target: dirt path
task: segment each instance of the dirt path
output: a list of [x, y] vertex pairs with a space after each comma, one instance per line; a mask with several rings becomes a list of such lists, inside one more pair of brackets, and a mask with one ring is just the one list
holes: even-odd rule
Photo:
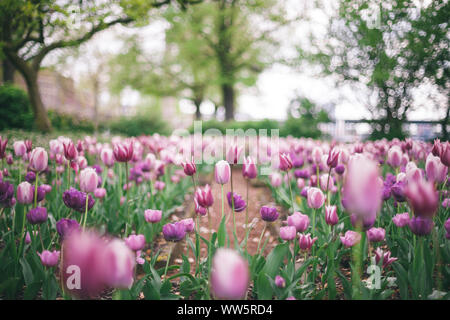
[[[243, 197], [246, 201], [248, 205], [248, 217], [249, 225], [253, 224], [249, 237], [247, 245], [248, 251], [251, 255], [255, 254], [257, 250], [259, 238], [266, 222], [261, 220], [259, 211], [262, 205], [276, 206], [281, 211], [281, 207], [276, 205], [269, 189], [261, 182], [255, 180], [249, 181], [248, 202], [246, 198], [246, 192], [247, 180], [243, 178], [240, 167], [233, 170], [233, 185], [234, 191]], [[200, 185], [203, 186], [207, 183], [211, 186], [214, 199], [214, 204], [209, 210], [212, 232], [216, 232], [220, 224], [222, 211], [221, 206], [221, 186], [214, 181], [214, 173], [200, 178]], [[277, 243], [277, 235], [281, 221], [277, 221], [268, 225], [260, 245], [268, 238], [264, 254], [267, 254]], [[237, 236], [239, 243], [245, 238], [245, 222], [246, 210], [240, 212], [236, 212], [236, 222]], [[230, 239], [230, 247], [234, 247], [232, 212], [225, 197], [224, 208], [227, 221], [226, 225], [228, 236]], [[200, 235], [209, 240], [210, 232], [208, 217], [200, 217]], [[173, 262], [177, 263], [181, 263], [181, 252], [186, 252], [186, 242], [182, 241], [174, 248], [173, 255]], [[185, 205], [186, 211], [183, 218], [191, 217], [196, 218], [193, 214], [193, 198], [190, 196]], [[202, 242], [201, 257], [207, 256], [207, 246]], [[224, 186], [224, 196], [231, 190], [231, 184], [229, 183]], [[190, 237], [192, 241], [195, 241], [195, 233], [191, 233]], [[194, 259], [191, 252], [189, 259], [192, 263]]]

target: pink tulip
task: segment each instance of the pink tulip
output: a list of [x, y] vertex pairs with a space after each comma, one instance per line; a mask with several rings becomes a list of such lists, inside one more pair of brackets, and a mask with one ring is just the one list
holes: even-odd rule
[[49, 141], [49, 145], [51, 154], [55, 155], [59, 154], [63, 154], [64, 152], [64, 147], [62, 143], [59, 140], [55, 139], [54, 139]]
[[71, 161], [75, 159], [78, 155], [78, 152], [73, 142], [71, 141], [63, 143], [64, 155], [67, 160]]
[[402, 155], [403, 155], [401, 150], [400, 147], [396, 146], [394, 146], [390, 148], [388, 152], [387, 163], [394, 168], [396, 168], [400, 166], [402, 159]]
[[294, 212], [292, 215], [288, 216], [287, 221], [288, 226], [294, 226], [297, 232], [302, 232], [306, 231], [309, 226], [310, 222], [309, 217], [306, 215], [299, 212]]
[[307, 198], [308, 206], [311, 208], [318, 209], [322, 207], [325, 201], [325, 197], [322, 191], [316, 187], [312, 187], [308, 189], [307, 194]]
[[442, 147], [440, 155], [440, 159], [443, 164], [448, 167], [450, 167], [450, 142], [447, 141], [446, 143], [442, 145]]
[[228, 150], [226, 155], [226, 159], [229, 164], [236, 164], [239, 162], [243, 149], [243, 147], [233, 143]]
[[133, 157], [134, 149], [133, 143], [132, 141], [128, 141], [125, 143], [117, 143], [114, 147], [113, 151], [114, 157], [117, 162], [127, 162], [131, 161]]
[[353, 156], [349, 161], [347, 173], [344, 186], [343, 197], [345, 200], [345, 206], [347, 211], [361, 217], [368, 216], [372, 216], [377, 213], [381, 206], [382, 198], [383, 181], [380, 178], [379, 170], [377, 164], [362, 155]]
[[46, 267], [53, 267], [57, 265], [59, 260], [60, 252], [55, 250], [53, 252], [47, 251], [49, 250], [45, 250], [41, 253], [38, 253], [39, 257], [40, 256], [42, 264]]
[[222, 185], [228, 183], [231, 174], [230, 167], [229, 163], [225, 160], [221, 160], [216, 163], [215, 168], [215, 180], [217, 183]]
[[17, 190], [17, 201], [22, 204], [29, 204], [33, 203], [34, 197], [34, 189], [32, 185], [30, 183], [26, 182], [22, 182], [18, 185]]
[[312, 150], [311, 155], [313, 162], [318, 165], [319, 164], [322, 162], [322, 157], [323, 153], [321, 148], [319, 147], [314, 147]]
[[338, 165], [338, 161], [340, 153], [339, 149], [335, 148], [331, 148], [328, 155], [326, 163], [329, 168], [334, 168]]
[[279, 155], [279, 169], [282, 171], [289, 171], [293, 166], [292, 161], [289, 154], [287, 154], [283, 153]]
[[198, 187], [195, 196], [196, 200], [198, 201], [199, 205], [206, 208], [212, 206], [214, 201], [211, 189], [209, 185], [208, 184], [203, 188]]
[[106, 195], [106, 189], [104, 188], [96, 188], [94, 191], [94, 195], [96, 198], [103, 199]]
[[21, 157], [25, 155], [27, 151], [26, 145], [25, 145], [24, 141], [15, 141], [13, 145], [15, 155], [18, 157]]
[[345, 234], [345, 235], [340, 237], [342, 244], [348, 248], [353, 246], [360, 242], [361, 238], [361, 234], [357, 232], [348, 230]]
[[30, 166], [32, 170], [37, 172], [41, 172], [47, 169], [48, 163], [48, 155], [44, 148], [38, 147], [32, 150], [30, 157]]
[[296, 228], [293, 226], [287, 226], [285, 227], [281, 227], [279, 232], [280, 236], [280, 238], [286, 241], [289, 241], [295, 239], [296, 235]]
[[398, 260], [398, 258], [390, 257], [391, 253], [390, 251], [384, 252], [383, 251], [380, 247], [378, 247], [375, 252], [375, 260], [377, 264], [382, 260], [382, 264], [383, 268], [385, 268], [389, 265], [397, 260]]
[[125, 243], [130, 249], [134, 251], [138, 251], [143, 249], [145, 245], [145, 238], [143, 234], [138, 234], [140, 235], [130, 235], [129, 237], [125, 238]]
[[253, 179], [257, 177], [258, 171], [255, 163], [253, 159], [249, 156], [246, 159], [244, 156], [244, 162], [242, 168], [242, 173], [245, 178], [249, 179]]
[[156, 182], [155, 180], [154, 186], [156, 190], [160, 191], [164, 189], [165, 187], [165, 183], [163, 181], [157, 180]]
[[280, 173], [276, 172], [274, 172], [273, 174], [272, 172], [270, 179], [271, 177], [271, 183], [273, 187], [279, 187], [281, 185], [282, 181], [282, 177]]
[[305, 180], [301, 178], [298, 178], [297, 181], [297, 186], [299, 190], [300, 188], [300, 190], [304, 188], [305, 186]]
[[311, 235], [309, 234], [303, 235], [305, 234], [299, 234], [299, 246], [302, 251], [306, 251], [310, 250], [312, 246], [317, 239], [317, 237], [311, 238]]
[[372, 227], [372, 228], [366, 231], [367, 236], [370, 242], [380, 242], [384, 240], [385, 236], [385, 229]]
[[425, 166], [425, 169], [428, 180], [431, 181], [438, 183], [442, 183], [445, 181], [447, 174], [448, 170], [447, 166], [443, 165], [439, 157], [435, 156], [434, 156], [430, 153], [427, 158]]
[[81, 171], [79, 176], [80, 182], [80, 187], [81, 191], [88, 193], [93, 192], [96, 190], [98, 183], [98, 176], [94, 168], [86, 168]]
[[333, 205], [334, 206], [325, 206], [325, 220], [327, 224], [332, 226], [337, 224], [339, 221], [339, 219], [337, 213], [337, 207]]
[[404, 227], [409, 224], [410, 218], [409, 214], [408, 212], [404, 212], [406, 213], [396, 214], [392, 219], [393, 221], [396, 226], [402, 228], [400, 227]]
[[188, 218], [186, 219], [180, 220], [179, 224], [180, 223], [183, 224], [185, 228], [185, 232], [188, 233], [192, 232], [194, 230], [195, 226], [194, 220], [192, 218]]
[[134, 281], [135, 255], [121, 239], [114, 239], [105, 246], [103, 256], [104, 282], [108, 287], [123, 288], [130, 289]]
[[113, 150], [112, 150], [109, 148], [103, 148], [100, 153], [100, 158], [104, 165], [108, 167], [112, 167], [113, 166], [115, 161], [114, 159]]
[[184, 172], [187, 176], [192, 176], [196, 173], [197, 169], [194, 161], [194, 157], [191, 158], [193, 159], [189, 162], [182, 162], [181, 164], [183, 168]]
[[161, 220], [162, 216], [162, 212], [161, 210], [157, 210], [147, 209], [144, 213], [145, 219], [147, 222], [152, 223], [157, 223]]
[[423, 180], [417, 183], [409, 183], [405, 190], [405, 194], [412, 209], [415, 216], [426, 217], [428, 218], [433, 216], [438, 208], [439, 202], [439, 196], [434, 187], [434, 183]]
[[211, 276], [211, 285], [212, 291], [217, 298], [224, 299], [240, 299], [244, 297], [247, 290], [250, 278], [247, 261], [241, 257], [238, 253], [231, 249], [225, 248], [219, 248], [214, 255], [212, 263]]

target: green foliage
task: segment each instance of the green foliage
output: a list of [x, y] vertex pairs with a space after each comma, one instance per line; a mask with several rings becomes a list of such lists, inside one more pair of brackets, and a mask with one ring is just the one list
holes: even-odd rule
[[26, 129], [31, 129], [33, 126], [33, 114], [31, 110], [30, 103], [27, 94], [21, 89], [12, 85], [7, 84], [0, 87], [0, 111], [1, 115], [0, 120], [0, 130], [13, 128]]
[[51, 110], [47, 112], [52, 125], [52, 127], [60, 131], [75, 131], [89, 133], [93, 133], [95, 129], [95, 125], [91, 120], [83, 119], [79, 119], [71, 115], [63, 114]]
[[170, 129], [167, 123], [163, 121], [159, 115], [151, 114], [147, 114], [145, 115], [138, 115], [130, 118], [126, 117], [122, 117], [105, 124], [105, 127], [110, 129], [112, 133], [119, 134], [127, 136], [134, 136], [147, 135], [157, 133], [164, 135], [170, 134]]
[[[249, 129], [255, 129], [257, 133], [261, 129], [267, 129], [267, 134], [270, 135], [270, 129], [280, 129], [280, 124], [277, 120], [263, 119], [265, 120], [243, 121], [229, 121], [223, 122], [225, 121], [211, 120], [202, 122], [202, 132], [204, 133], [209, 129], [215, 129], [219, 130], [222, 134], [226, 134], [226, 130], [229, 129], [235, 130], [242, 129], [244, 132]], [[191, 133], [195, 131], [193, 125], [189, 130]]]
[[309, 99], [300, 97], [295, 99], [291, 102], [290, 111], [287, 119], [282, 128], [280, 135], [285, 136], [291, 135], [295, 137], [303, 137], [320, 138], [322, 134], [318, 126], [319, 123], [328, 122], [330, 121], [327, 113], [319, 108], [312, 102]]

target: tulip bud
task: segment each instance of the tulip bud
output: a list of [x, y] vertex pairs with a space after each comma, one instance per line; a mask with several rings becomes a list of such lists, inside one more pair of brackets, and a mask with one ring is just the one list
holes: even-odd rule
[[228, 183], [231, 174], [230, 167], [229, 163], [225, 160], [221, 160], [216, 163], [215, 168], [215, 180], [217, 183], [222, 185]]
[[24, 141], [15, 141], [13, 145], [15, 155], [18, 157], [21, 157], [25, 155], [27, 151], [26, 145], [25, 145]]
[[336, 168], [336, 165], [337, 167], [340, 152], [338, 149], [334, 148], [333, 148], [331, 149], [330, 149], [327, 160], [327, 164], [329, 168]]
[[18, 185], [17, 190], [17, 199], [19, 203], [24, 204], [29, 204], [33, 203], [34, 195], [33, 191], [33, 187], [30, 183], [26, 182], [23, 182]]
[[311, 208], [318, 209], [322, 207], [325, 201], [325, 197], [322, 191], [319, 189], [315, 187], [311, 187], [310, 189], [309, 187], [307, 194], [308, 206]]
[[263, 220], [267, 222], [271, 222], [275, 221], [278, 218], [279, 214], [276, 208], [274, 207], [263, 206], [262, 208], [261, 206], [260, 212], [262, 219]]
[[275, 278], [275, 285], [279, 288], [284, 288], [286, 284], [286, 283], [283, 277], [279, 276], [278, 274]]
[[72, 141], [68, 141], [70, 142], [63, 143], [64, 155], [67, 160], [71, 161], [75, 159], [78, 155], [78, 152], [73, 142]]
[[195, 194], [195, 198], [196, 198], [200, 206], [207, 208], [212, 206], [214, 201], [212, 194], [211, 187], [207, 184], [204, 188], [198, 188]]
[[283, 153], [279, 155], [279, 169], [282, 171], [289, 171], [291, 168], [292, 170], [293, 165], [291, 160], [289, 154], [287, 154]]
[[280, 236], [280, 238], [286, 241], [289, 241], [295, 239], [296, 235], [296, 228], [293, 226], [287, 226], [285, 227], [281, 227], [279, 232]]
[[417, 183], [410, 183], [405, 190], [405, 194], [412, 209], [415, 216], [432, 217], [435, 213], [438, 207], [439, 203], [439, 197], [436, 191], [432, 182], [427, 182], [423, 180]]
[[332, 226], [337, 224], [339, 221], [339, 219], [337, 213], [337, 207], [335, 206], [325, 206], [325, 220], [327, 224]]
[[310, 250], [315, 241], [319, 238], [316, 237], [312, 238], [310, 234], [303, 235], [305, 234], [299, 234], [299, 246], [301, 250], [306, 251]]
[[242, 173], [245, 178], [249, 179], [253, 179], [257, 177], [258, 171], [256, 165], [253, 160], [249, 155], [246, 159], [244, 156], [244, 162], [242, 168]]
[[53, 267], [57, 265], [59, 260], [60, 252], [55, 250], [53, 252], [47, 251], [49, 250], [45, 250], [41, 253], [37, 253], [40, 257], [42, 264], [46, 267]]
[[196, 173], [197, 169], [194, 160], [193, 156], [191, 162], [183, 162], [181, 163], [183, 167], [184, 171], [184, 173], [188, 176], [192, 176]]
[[433, 220], [429, 218], [423, 217], [412, 217], [409, 222], [409, 227], [412, 232], [416, 235], [420, 236], [424, 236], [430, 234], [434, 224]]

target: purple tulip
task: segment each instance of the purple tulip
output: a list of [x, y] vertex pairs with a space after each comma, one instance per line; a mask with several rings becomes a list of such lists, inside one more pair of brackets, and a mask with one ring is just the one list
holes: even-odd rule
[[287, 226], [285, 227], [281, 227], [279, 232], [280, 236], [280, 238], [286, 241], [289, 241], [295, 239], [296, 235], [296, 228], [293, 226]]
[[162, 212], [161, 210], [157, 210], [147, 209], [144, 213], [145, 219], [147, 222], [152, 223], [157, 223], [161, 220], [162, 216]]
[[[70, 189], [65, 191], [63, 194], [63, 201], [66, 206], [77, 211], [82, 213], [85, 212], [86, 206], [86, 193], [79, 191], [76, 189], [71, 187]], [[88, 202], [88, 210], [92, 209], [95, 203], [95, 201], [91, 195], [89, 195]]]
[[132, 250], [136, 252], [137, 251], [139, 251], [143, 249], [145, 245], [145, 236], [142, 234], [138, 234], [140, 235], [130, 235], [129, 237], [125, 238], [125, 244]]
[[417, 183], [409, 183], [405, 191], [408, 201], [410, 205], [413, 210], [415, 216], [418, 216], [430, 218], [434, 215], [437, 210], [439, 203], [439, 197], [436, 191], [432, 182], [427, 182], [423, 180]]
[[274, 280], [275, 284], [278, 288], [284, 288], [286, 286], [286, 282], [284, 278], [278, 275], [277, 275]]
[[163, 234], [164, 237], [166, 241], [173, 241], [175, 242], [180, 241], [185, 238], [186, 232], [186, 228], [184, 224], [180, 223], [169, 223], [165, 225], [164, 225], [162, 230]]
[[342, 175], [345, 171], [345, 166], [343, 164], [339, 164], [335, 167], [334, 171], [335, 169], [335, 171], [338, 175]]
[[351, 223], [354, 228], [361, 228], [365, 231], [371, 228], [374, 224], [376, 219], [376, 214], [363, 217], [359, 217], [353, 213], [350, 217], [350, 219]]
[[409, 222], [409, 226], [411, 231], [416, 235], [420, 236], [424, 236], [430, 234], [434, 224], [432, 219], [419, 217], [412, 217]]
[[353, 246], [360, 242], [361, 238], [361, 234], [357, 232], [348, 230], [345, 234], [345, 235], [340, 237], [340, 239], [343, 245], [348, 248]]
[[[234, 204], [234, 210], [235, 212], [239, 212], [243, 211], [246, 207], [246, 203], [242, 198], [241, 196], [234, 192], [233, 194]], [[231, 209], [233, 205], [232, 200], [231, 192], [229, 192], [228, 191], [227, 196], [228, 203], [230, 207]]]
[[36, 176], [36, 174], [34, 172], [30, 171], [26, 173], [25, 180], [31, 184], [35, 182]]
[[315, 241], [318, 239], [317, 237], [311, 238], [311, 236], [309, 233], [305, 235], [303, 234], [299, 234], [299, 246], [302, 251], [306, 251], [310, 250]]
[[15, 202], [14, 193], [14, 186], [10, 183], [6, 181], [1, 181], [0, 179], [0, 206], [5, 207], [11, 207], [13, 206]]
[[384, 240], [385, 236], [385, 229], [372, 227], [372, 228], [366, 231], [367, 236], [370, 242], [380, 242]]
[[179, 223], [184, 225], [185, 229], [185, 232], [188, 233], [192, 232], [194, 230], [195, 226], [194, 220], [192, 218], [189, 218], [181, 220], [180, 219]]
[[44, 207], [38, 207], [31, 209], [26, 215], [26, 217], [29, 223], [34, 225], [37, 224], [41, 224], [47, 221], [48, 216], [47, 211], [48, 210]]
[[60, 236], [61, 240], [62, 240], [68, 236], [74, 231], [76, 231], [80, 229], [80, 225], [79, 224], [76, 220], [63, 218], [56, 223], [56, 227], [57, 231]]
[[383, 268], [385, 268], [389, 265], [397, 260], [398, 260], [398, 258], [390, 257], [391, 253], [390, 251], [383, 252], [383, 251], [379, 246], [375, 252], [375, 260], [377, 264], [379, 263], [382, 258], [382, 264]]
[[279, 214], [276, 208], [274, 207], [263, 206], [262, 208], [261, 206], [260, 212], [262, 219], [263, 220], [267, 222], [272, 222], [278, 219]]

